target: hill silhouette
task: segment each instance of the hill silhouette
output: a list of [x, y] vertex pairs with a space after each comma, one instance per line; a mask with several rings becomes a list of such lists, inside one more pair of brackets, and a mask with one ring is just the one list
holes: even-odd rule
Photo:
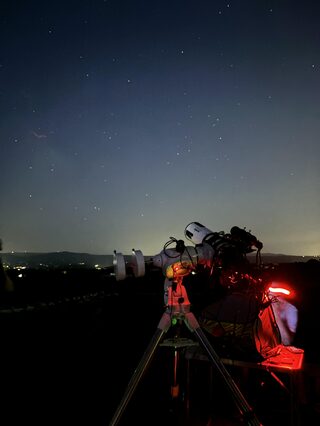
[[62, 251], [60, 252], [36, 253], [23, 253], [25, 252], [17, 253], [5, 253], [1, 254], [3, 263], [11, 267], [19, 265], [31, 268], [47, 267], [51, 268], [60, 267], [95, 267], [95, 265], [99, 265], [101, 267], [107, 267], [112, 265], [113, 255], [100, 255], [85, 253], [70, 252], [66, 251]]
[[[3, 263], [9, 267], [13, 267], [18, 265], [33, 268], [50, 267], [48, 268], [73, 267], [83, 267], [93, 268], [97, 265], [102, 268], [113, 266], [113, 254], [94, 254], [74, 252], [64, 251], [59, 252], [39, 252], [31, 253], [25, 252], [3, 253], [1, 255]], [[267, 253], [262, 255], [262, 260], [264, 264], [273, 263], [278, 264], [282, 263], [305, 262], [313, 259], [319, 261], [319, 257], [279, 254]], [[251, 262], [255, 262], [255, 254], [249, 254], [248, 258]], [[152, 258], [152, 256], [145, 256], [145, 260]], [[130, 259], [129, 255], [125, 256], [125, 258]]]

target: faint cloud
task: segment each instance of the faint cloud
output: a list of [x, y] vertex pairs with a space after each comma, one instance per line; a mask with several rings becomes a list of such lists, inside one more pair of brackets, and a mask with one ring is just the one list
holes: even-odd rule
[[48, 138], [47, 137], [47, 135], [45, 134], [40, 134], [35, 131], [32, 131], [32, 134], [38, 139]]

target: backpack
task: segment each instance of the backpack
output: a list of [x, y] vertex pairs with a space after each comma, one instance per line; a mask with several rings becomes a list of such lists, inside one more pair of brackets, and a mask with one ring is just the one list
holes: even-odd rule
[[281, 343], [281, 336], [276, 322], [271, 303], [261, 303], [261, 300], [255, 295], [236, 291], [229, 294], [204, 308], [201, 313], [199, 319], [199, 323], [212, 344], [218, 355], [224, 358], [244, 360], [257, 362], [267, 358], [273, 354], [273, 350]]

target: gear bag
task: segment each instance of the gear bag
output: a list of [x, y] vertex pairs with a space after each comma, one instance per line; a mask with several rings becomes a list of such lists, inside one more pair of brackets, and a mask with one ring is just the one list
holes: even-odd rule
[[249, 361], [261, 361], [273, 355], [273, 351], [281, 342], [281, 336], [275, 318], [272, 307], [270, 303], [263, 304], [253, 295], [239, 292], [235, 292], [206, 307], [202, 312], [199, 319], [199, 323], [206, 333], [218, 355], [225, 358], [246, 360]]

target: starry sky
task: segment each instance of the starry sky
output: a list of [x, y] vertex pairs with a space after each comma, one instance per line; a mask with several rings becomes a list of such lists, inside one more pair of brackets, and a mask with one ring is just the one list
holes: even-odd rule
[[129, 254], [134, 247], [147, 255], [157, 254], [171, 236], [184, 239], [184, 229], [190, 222], [198, 221], [211, 230], [228, 232], [233, 225], [248, 229], [264, 244], [263, 252], [303, 255], [320, 255], [320, 3], [316, 1], [274, 0], [87, 0], [50, 1], [44, 0], [2, 0], [0, 7], [0, 116], [1, 166], [0, 236], [3, 241], [3, 251], [24, 251], [31, 252], [68, 251], [109, 254], [115, 251]]

